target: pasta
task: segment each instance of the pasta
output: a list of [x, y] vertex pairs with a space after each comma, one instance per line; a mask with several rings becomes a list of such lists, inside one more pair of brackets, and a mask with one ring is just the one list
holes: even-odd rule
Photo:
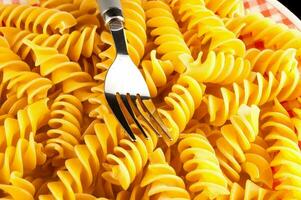
[[194, 199], [203, 199], [207, 197], [210, 199], [214, 199], [221, 195], [225, 195], [229, 194], [227, 187], [227, 182], [221, 170], [213, 148], [208, 141], [202, 131], [198, 130], [196, 134], [191, 133], [187, 134], [182, 134], [178, 147], [178, 152], [179, 150], [181, 160], [183, 163], [183, 168], [187, 173], [185, 177], [187, 181], [191, 183], [189, 189], [192, 193]]
[[37, 7], [33, 7], [25, 5], [4, 5], [2, 3], [0, 8], [1, 12], [0, 18], [1, 26], [5, 25], [5, 27], [15, 27], [31, 31], [38, 33], [64, 33], [69, 32], [69, 29], [73, 27], [76, 23], [75, 18], [70, 14], [66, 12], [62, 12], [54, 9], [48, 9]]
[[239, 37], [243, 38], [243, 36], [247, 35], [251, 35], [251, 37], [245, 37], [246, 43], [248, 46], [253, 44], [257, 42], [262, 42], [264, 47], [264, 48], [276, 50], [282, 49], [295, 48], [297, 51], [297, 57], [300, 61], [300, 41], [301, 33], [296, 30], [287, 28], [284, 24], [277, 24], [270, 19], [266, 18], [260, 14], [255, 14], [249, 14], [245, 16], [241, 16], [239, 17], [226, 20], [226, 25], [228, 29], [236, 33]]
[[44, 34], [32, 33], [32, 32], [11, 27], [0, 27], [0, 32], [3, 36], [9, 43], [11, 49], [16, 53], [21, 56], [23, 60], [29, 59], [31, 55], [31, 48], [22, 42], [25, 38], [35, 43], [35, 44], [47, 47], [53, 47], [57, 49], [61, 53], [66, 55], [73, 61], [78, 61], [80, 58], [80, 56], [87, 57], [91, 57], [94, 52], [98, 54], [100, 50], [98, 50], [97, 45], [100, 45], [100, 39], [96, 31], [97, 27], [93, 27], [86, 27], [80, 31], [73, 31], [71, 34], [67, 33], [62, 35], [58, 34], [54, 34], [49, 36], [48, 34]]
[[256, 106], [249, 107], [243, 104], [239, 109], [237, 115], [234, 115], [230, 118], [231, 124], [224, 125], [221, 129], [221, 135], [216, 141], [216, 147], [217, 157], [222, 168], [229, 181], [234, 182], [238, 182], [240, 178], [240, 173], [242, 170], [241, 164], [248, 162], [246, 157], [247, 155], [246, 151], [251, 150], [251, 145], [255, 140], [258, 134], [258, 130], [259, 110]]
[[161, 139], [148, 123], [138, 118], [148, 138], [145, 138], [136, 124], [130, 124], [137, 138], [136, 142], [131, 141], [111, 111], [105, 97], [104, 86], [106, 74], [116, 55], [114, 41], [101, 18], [97, 0], [41, 0], [29, 5], [0, 5], [0, 199], [49, 200], [130, 200], [184, 199], [203, 200], [292, 200], [301, 198], [301, 119], [300, 32], [273, 22], [260, 14], [250, 13], [244, 9], [242, 0], [121, 0], [125, 22], [125, 32], [129, 55], [144, 77], [153, 100], [152, 111], [157, 111], [164, 123], [170, 137], [163, 135]]
[[96, 15], [100, 13], [99, 12], [97, 8], [97, 4], [96, 0], [92, 1], [87, 0], [85, 1], [72, 0], [68, 1], [50, 0], [42, 0], [40, 6], [46, 8], [56, 9], [67, 12], [73, 15], [77, 22], [76, 28], [80, 29], [84, 27], [82, 26], [96, 26], [100, 27], [100, 23]]

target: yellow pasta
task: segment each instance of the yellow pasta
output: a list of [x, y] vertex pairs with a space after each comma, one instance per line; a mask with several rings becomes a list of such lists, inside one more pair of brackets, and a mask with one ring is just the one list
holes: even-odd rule
[[74, 31], [69, 34], [69, 33], [61, 35], [59, 34], [55, 34], [51, 35], [45, 34], [32, 33], [32, 32], [11, 27], [0, 27], [0, 32], [5, 38], [9, 43], [11, 49], [16, 53], [24, 60], [28, 59], [32, 52], [30, 47], [23, 43], [23, 39], [27, 39], [38, 45], [56, 48], [59, 52], [68, 56], [70, 60], [74, 61], [78, 61], [80, 58], [80, 56], [87, 57], [91, 57], [94, 52], [97, 53], [100, 51], [97, 46], [100, 45], [100, 40], [99, 36], [96, 32], [97, 27], [88, 27], [84, 28], [80, 31]]
[[106, 74], [116, 55], [113, 38], [101, 19], [97, 0], [41, 0], [29, 5], [0, 5], [0, 199], [49, 200], [130, 200], [184, 199], [205, 200], [292, 200], [301, 198], [301, 114], [300, 43], [301, 33], [255, 13], [247, 13], [243, 7], [243, 0], [121, 0], [125, 22], [125, 31], [130, 56], [143, 75], [150, 91], [155, 107], [167, 128], [172, 140], [164, 136], [160, 139], [147, 122], [138, 119], [149, 138], [145, 138], [135, 124], [131, 124], [137, 139], [136, 143], [130, 140], [110, 109], [104, 95], [104, 82]]
[[214, 150], [206, 138], [202, 131], [198, 130], [194, 133], [182, 134], [178, 147], [178, 152], [179, 150], [181, 160], [183, 163], [183, 168], [187, 173], [185, 177], [188, 182], [192, 184], [189, 185], [189, 190], [190, 190], [194, 199], [204, 199], [208, 197], [209, 199], [213, 199], [219, 196], [230, 194], [227, 188], [227, 181], [224, 176], [221, 170], [216, 156]]
[[62, 12], [54, 9], [48, 9], [37, 7], [33, 7], [26, 5], [5, 5], [1, 4], [0, 7], [1, 14], [0, 17], [1, 26], [10, 27], [15, 27], [31, 31], [38, 33], [64, 33], [69, 32], [69, 29], [73, 27], [76, 23], [75, 18], [70, 14], [66, 12]]

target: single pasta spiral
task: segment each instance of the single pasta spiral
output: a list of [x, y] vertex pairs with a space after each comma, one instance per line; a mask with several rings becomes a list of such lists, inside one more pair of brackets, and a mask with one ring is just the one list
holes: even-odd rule
[[60, 94], [54, 101], [51, 106], [50, 120], [48, 122], [50, 129], [46, 132], [49, 137], [45, 146], [45, 150], [49, 155], [54, 154], [56, 156], [52, 158], [53, 165], [61, 165], [60, 161], [63, 162], [68, 158], [74, 157], [74, 151], [73, 147], [81, 142], [82, 138], [82, 132], [81, 127], [83, 123], [83, 119], [82, 115], [83, 111], [83, 107], [80, 101], [74, 96], [66, 94]]
[[[143, 57], [145, 50], [145, 46], [147, 41], [146, 28], [145, 18], [145, 14], [143, 9], [141, 0], [120, 0], [123, 8], [123, 12], [125, 19], [125, 32], [128, 43], [128, 50], [131, 57], [134, 63], [138, 66], [142, 57]], [[115, 50], [114, 43], [112, 37], [110, 33], [104, 30], [101, 35], [101, 40], [105, 45], [104, 51], [98, 54], [102, 61], [99, 65], [103, 68], [107, 70], [112, 63], [115, 57]]]
[[264, 74], [271, 72], [275, 75], [280, 72], [284, 70], [285, 71], [290, 71], [295, 69], [298, 65], [298, 61], [295, 59], [296, 55], [296, 50], [294, 49], [290, 49], [280, 50], [274, 51], [270, 49], [266, 49], [261, 51], [260, 50], [255, 48], [248, 49], [245, 58], [250, 61], [252, 70], [259, 73]]
[[245, 79], [242, 84], [235, 83], [228, 87], [223, 87], [214, 94], [208, 94], [205, 98], [205, 102], [207, 106], [208, 112], [209, 121], [214, 125], [223, 125], [230, 116], [236, 113], [240, 105], [244, 104], [251, 105], [262, 105], [266, 103], [274, 100], [274, 98], [278, 98], [281, 102], [284, 101], [294, 99], [299, 96], [301, 89], [300, 85], [301, 83], [298, 68], [292, 70], [287, 72], [283, 71], [275, 77], [271, 71], [265, 76], [259, 73], [252, 73], [249, 79]]
[[183, 163], [183, 167], [187, 174], [186, 174], [185, 178], [189, 184], [189, 189], [192, 194], [194, 199], [204, 199], [207, 197], [210, 199], [214, 199], [219, 196], [229, 194], [227, 186], [227, 181], [222, 172], [220, 168], [218, 160], [212, 147], [201, 130], [197, 130], [196, 133], [187, 133], [181, 134], [181, 138], [178, 147], [178, 151], [180, 154], [180, 158]]
[[251, 149], [251, 143], [255, 141], [256, 137], [258, 134], [259, 108], [256, 106], [250, 106], [242, 105], [239, 109], [237, 115], [234, 115], [230, 118], [231, 124], [224, 125], [221, 129], [221, 135], [216, 141], [216, 151], [219, 162], [223, 171], [230, 181], [239, 181], [240, 177], [240, 172], [242, 171], [241, 164], [246, 161], [246, 156], [245, 152]]
[[261, 130], [262, 128], [262, 133], [265, 138], [271, 145], [267, 150], [273, 157], [272, 161], [270, 165], [275, 169], [274, 178], [278, 183], [278, 185], [275, 185], [275, 190], [285, 192], [286, 196], [292, 199], [300, 197], [301, 193], [300, 169], [301, 163], [301, 151], [298, 145], [298, 138], [294, 128], [294, 124], [287, 112], [281, 104], [276, 100], [271, 110], [264, 112], [261, 117], [262, 123]]
[[98, 19], [97, 14], [99, 14], [98, 5], [96, 0], [82, 0], [84, 1], [76, 0], [63, 0], [65, 1], [57, 0], [42, 0], [40, 4], [41, 7], [47, 8], [56, 9], [67, 12], [73, 15], [77, 22], [76, 28], [78, 29], [83, 28], [89, 26], [95, 26], [100, 27], [100, 23]]
[[244, 43], [240, 40], [236, 38], [234, 34], [226, 28], [222, 20], [218, 17], [210, 10], [205, 7], [205, 5], [202, 5], [193, 0], [184, 1], [170, 0], [171, 5], [173, 5], [173, 9], [176, 11], [179, 16], [179, 21], [182, 23], [185, 40], [187, 44], [190, 48], [194, 57], [200, 52], [206, 52], [213, 51], [229, 53], [238, 56], [243, 57], [245, 53], [245, 47]]
[[239, 15], [244, 15], [245, 11], [244, 10], [244, 4], [243, 0], [203, 0], [205, 1], [205, 5], [216, 14], [223, 18], [224, 17], [235, 17]]
[[[183, 54], [187, 54], [192, 59], [190, 51], [186, 44], [177, 24], [172, 14], [172, 11], [168, 5], [168, 4], [162, 1], [146, 1], [143, 5], [146, 13], [147, 25], [150, 29], [150, 34], [154, 39], [154, 44], [157, 46], [156, 49], [160, 59], [165, 60], [170, 60], [175, 66], [175, 71], [179, 72], [183, 72], [184, 70], [183, 66], [180, 63], [178, 57]], [[160, 15], [157, 14], [160, 13]]]
[[106, 155], [106, 161], [103, 165], [105, 170], [102, 175], [105, 180], [115, 185], [119, 185], [125, 190], [127, 190], [136, 177], [141, 171], [146, 164], [150, 153], [153, 152], [157, 144], [158, 139], [156, 134], [150, 130], [146, 133], [149, 133], [149, 139], [147, 139], [141, 135], [137, 135], [137, 141], [134, 143], [127, 139], [123, 139], [119, 141], [119, 145], [114, 148], [114, 153]]
[[54, 9], [49, 9], [38, 7], [34, 7], [26, 5], [21, 5], [13, 4], [9, 5], [1, 4], [0, 9], [1, 14], [0, 17], [0, 26], [11, 27], [16, 27], [21, 29], [25, 29], [37, 33], [44, 33], [48, 34], [57, 33], [61, 33], [61, 34], [69, 32], [69, 29], [73, 27], [76, 23], [76, 19], [70, 14], [66, 12], [61, 11]]
[[275, 23], [272, 19], [266, 18], [262, 15], [258, 13], [251, 13], [244, 16], [240, 16], [235, 18], [231, 18], [225, 21], [227, 28], [233, 32], [239, 37], [243, 39], [248, 46], [254, 45], [254, 43], [259, 42], [263, 43], [264, 48], [269, 49], [277, 50], [281, 49], [286, 50], [284, 49], [295, 48], [297, 51], [297, 57], [299, 61], [301, 58], [301, 43], [300, 41], [301, 37], [301, 33], [294, 29], [290, 29], [283, 24], [279, 24]]
[[75, 61], [79, 61], [80, 56], [87, 57], [91, 57], [94, 51], [95, 53], [99, 52], [98, 45], [100, 45], [100, 40], [99, 36], [96, 32], [96, 26], [92, 27], [86, 27], [79, 31], [73, 31], [69, 34], [70, 33], [62, 34], [51, 34], [53, 35], [35, 33], [25, 30], [21, 30], [17, 28], [11, 27], [0, 27], [0, 32], [7, 40], [12, 50], [20, 56], [24, 60], [29, 58], [31, 52], [31, 48], [24, 44], [22, 40], [27, 39], [38, 45], [45, 47], [52, 47], [58, 50], [58, 52], [64, 54], [68, 56], [70, 60]]
[[162, 149], [159, 148], [149, 155], [149, 159], [150, 161], [140, 185], [142, 187], [146, 187], [144, 193], [143, 197], [135, 197], [138, 199], [152, 200], [153, 199], [179, 199], [186, 200], [190, 199], [189, 195], [185, 188], [185, 184], [183, 180], [178, 176], [176, 174], [174, 170], [166, 161]]
[[184, 74], [189, 76], [193, 78], [199, 82], [213, 83], [226, 85], [235, 82], [239, 83], [248, 77], [251, 71], [251, 66], [249, 61], [240, 57], [237, 58], [230, 54], [226, 54], [223, 52], [216, 53], [211, 50], [204, 61], [202, 61], [203, 57], [202, 53], [199, 54], [197, 59], [193, 62], [189, 64], [189, 59], [186, 55], [181, 55], [182, 61], [186, 67]]
[[173, 142], [176, 142], [179, 136], [179, 133], [183, 131], [188, 123], [192, 117], [196, 109], [200, 106], [203, 96], [205, 90], [205, 86], [199, 83], [194, 79], [189, 76], [182, 75], [178, 80], [176, 84], [172, 87], [171, 91], [164, 99], [164, 105], [159, 108], [158, 111], [161, 115], [166, 125], [168, 126]]
[[79, 64], [74, 62], [71, 62], [67, 56], [63, 54], [58, 53], [56, 49], [48, 47], [39, 46], [25, 39], [25, 42], [33, 51], [36, 57], [35, 62], [36, 66], [40, 66], [40, 73], [42, 76], [49, 77], [55, 85], [60, 84], [64, 93], [68, 94], [72, 94], [78, 98], [82, 101], [86, 100], [92, 95], [90, 89], [96, 84], [92, 80], [92, 78], [89, 73], [83, 72]]

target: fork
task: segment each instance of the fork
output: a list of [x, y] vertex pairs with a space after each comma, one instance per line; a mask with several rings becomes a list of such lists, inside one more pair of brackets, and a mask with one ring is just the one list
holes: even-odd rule
[[[98, 3], [101, 9], [101, 14], [105, 24], [109, 29], [112, 35], [114, 41], [116, 52], [115, 60], [108, 70], [106, 76], [104, 84], [104, 93], [109, 106], [117, 119], [131, 140], [136, 142], [136, 137], [132, 129], [132, 124], [136, 124], [140, 133], [142, 133], [148, 140], [148, 136], [145, 131], [139, 120], [143, 120], [147, 126], [153, 130], [157, 135], [158, 137], [162, 137], [162, 133], [171, 140], [171, 136], [169, 134], [167, 129], [150, 99], [150, 94], [146, 83], [142, 75], [139, 70], [133, 62], [128, 54], [126, 38], [124, 28], [124, 20], [120, 0], [98, 0]], [[148, 101], [153, 109], [148, 108], [144, 100], [148, 100]]]

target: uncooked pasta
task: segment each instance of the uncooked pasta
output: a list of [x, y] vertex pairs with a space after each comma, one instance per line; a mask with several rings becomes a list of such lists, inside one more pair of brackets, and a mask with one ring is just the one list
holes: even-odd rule
[[34, 5], [0, 5], [0, 152], [0, 198], [22, 200], [154, 200], [158, 199], [233, 200], [283, 200], [301, 199], [301, 80], [300, 71], [301, 33], [282, 24], [278, 24], [260, 14], [246, 12], [242, 0], [121, 0], [125, 22], [125, 29], [130, 57], [144, 77], [158, 112], [167, 128], [172, 140], [164, 136], [160, 138], [144, 120], [140, 122], [149, 138], [145, 138], [134, 124], [130, 125], [138, 140], [133, 142], [129, 139], [111, 111], [104, 95], [104, 82], [107, 71], [114, 60], [116, 53], [112, 36], [103, 23], [96, 0], [42, 0]]

